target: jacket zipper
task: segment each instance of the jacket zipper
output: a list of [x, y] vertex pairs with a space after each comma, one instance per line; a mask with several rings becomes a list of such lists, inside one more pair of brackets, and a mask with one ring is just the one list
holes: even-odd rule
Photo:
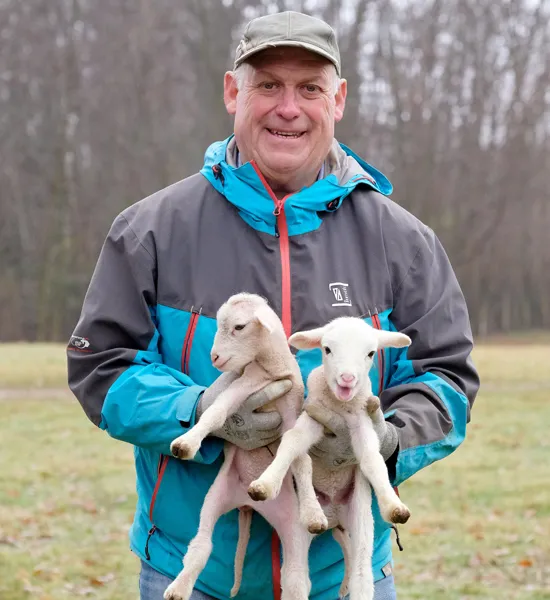
[[148, 533], [145, 546], [145, 555], [147, 560], [150, 561], [149, 546], [149, 542], [152, 536], [156, 532], [157, 528], [153, 521], [153, 512], [161, 482], [163, 478], [167, 465], [169, 457], [165, 455], [160, 456], [157, 471], [157, 479], [150, 503], [149, 512], [149, 518], [152, 526]]
[[[284, 204], [291, 195], [290, 193], [281, 199], [278, 199], [254, 161], [250, 162], [274, 203], [275, 207], [273, 213], [276, 218], [275, 234], [279, 241], [279, 245], [281, 261], [282, 301], [282, 311], [281, 318], [286, 336], [290, 338], [292, 325], [291, 312], [291, 288], [290, 265], [290, 254], [288, 228], [286, 217], [284, 210]], [[281, 600], [280, 548], [280, 541], [275, 529], [272, 534], [271, 546], [272, 554], [272, 570], [273, 592], [274, 600]]]
[[[150, 561], [149, 544], [151, 538], [157, 529], [153, 519], [153, 513], [159, 489], [167, 467], [168, 461], [170, 457], [165, 455], [161, 455], [157, 467], [157, 478], [151, 499], [149, 510], [149, 518], [152, 525], [148, 532], [144, 552], [147, 560]], [[196, 326], [201, 313], [201, 309], [197, 310], [193, 306], [191, 312], [191, 316], [185, 337], [182, 352], [181, 367], [182, 373], [189, 374], [189, 362]]]
[[291, 336], [291, 293], [290, 260], [288, 226], [284, 209], [284, 205], [287, 200], [292, 194], [287, 195], [281, 199], [278, 199], [254, 161], [250, 161], [253, 167], [261, 181], [274, 203], [275, 207], [273, 213], [276, 218], [275, 234], [279, 241], [279, 246], [281, 259], [282, 279], [282, 313], [281, 318], [287, 338]]
[[186, 334], [184, 339], [181, 362], [181, 372], [189, 375], [189, 363], [193, 341], [198, 320], [202, 311], [202, 308], [198, 310], [193, 307], [191, 309], [191, 316]]

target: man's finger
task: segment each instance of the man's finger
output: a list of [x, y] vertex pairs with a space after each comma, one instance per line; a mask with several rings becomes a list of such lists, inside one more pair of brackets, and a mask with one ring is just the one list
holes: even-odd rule
[[304, 408], [309, 416], [321, 424], [333, 434], [336, 435], [341, 431], [346, 428], [346, 424], [344, 418], [323, 406], [315, 404], [311, 404], [307, 403]]
[[255, 413], [252, 420], [251, 426], [255, 429], [259, 431], [264, 431], [275, 430], [281, 427], [282, 422], [282, 418], [279, 412], [275, 411], [270, 412], [260, 413]]
[[292, 387], [292, 382], [288, 379], [276, 381], [268, 384], [263, 388], [249, 397], [246, 402], [247, 406], [251, 410], [255, 410], [277, 399], [290, 391]]

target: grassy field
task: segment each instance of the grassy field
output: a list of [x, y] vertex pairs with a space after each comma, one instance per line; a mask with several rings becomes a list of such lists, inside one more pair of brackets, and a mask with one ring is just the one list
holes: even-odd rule
[[[405, 552], [395, 552], [399, 599], [464, 600], [477, 598], [501, 600], [550, 599], [550, 369], [550, 345], [522, 345], [514, 339], [514, 343], [480, 345], [474, 355], [485, 385], [473, 412], [467, 440], [454, 455], [418, 474], [401, 488], [401, 495], [414, 514], [410, 522], [400, 530]], [[131, 448], [108, 438], [87, 421], [76, 401], [60, 388], [66, 385], [64, 347], [53, 345], [0, 345], [0, 599], [5, 600], [53, 600], [83, 597], [112, 600], [137, 598], [137, 561], [128, 549], [127, 534], [135, 501]]]

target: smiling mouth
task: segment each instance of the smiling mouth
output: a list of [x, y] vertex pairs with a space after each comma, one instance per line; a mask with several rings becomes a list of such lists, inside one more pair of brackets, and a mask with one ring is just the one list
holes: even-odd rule
[[337, 384], [337, 397], [342, 401], [348, 401], [352, 399], [355, 387], [355, 385], [351, 387], [345, 386], [343, 386], [339, 384]]
[[280, 139], [297, 139], [303, 136], [305, 132], [288, 132], [267, 128], [266, 128], [269, 133], [274, 136]]

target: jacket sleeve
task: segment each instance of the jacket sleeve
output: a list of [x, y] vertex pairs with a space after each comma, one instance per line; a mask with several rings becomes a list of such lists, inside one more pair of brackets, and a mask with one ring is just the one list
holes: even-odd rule
[[394, 483], [398, 485], [419, 470], [453, 452], [464, 440], [471, 407], [479, 386], [479, 379], [470, 357], [473, 343], [466, 303], [445, 251], [432, 231], [426, 228], [420, 236], [420, 244], [408, 269], [394, 290], [394, 308], [391, 319], [396, 328], [411, 337], [412, 345], [408, 348], [390, 351], [391, 361], [391, 374], [388, 387], [381, 395], [381, 401], [387, 420], [396, 426], [398, 434], [398, 449]]
[[[159, 335], [155, 323], [156, 289], [156, 264], [154, 248], [149, 248], [137, 237], [123, 213], [115, 221], [103, 246], [85, 298], [81, 315], [67, 349], [69, 386], [92, 422], [109, 433], [114, 438], [170, 455], [170, 442], [194, 425], [196, 404], [204, 387], [198, 386], [185, 374], [164, 364], [158, 347]], [[221, 452], [223, 441], [207, 437], [195, 459], [200, 462], [212, 462]]]

